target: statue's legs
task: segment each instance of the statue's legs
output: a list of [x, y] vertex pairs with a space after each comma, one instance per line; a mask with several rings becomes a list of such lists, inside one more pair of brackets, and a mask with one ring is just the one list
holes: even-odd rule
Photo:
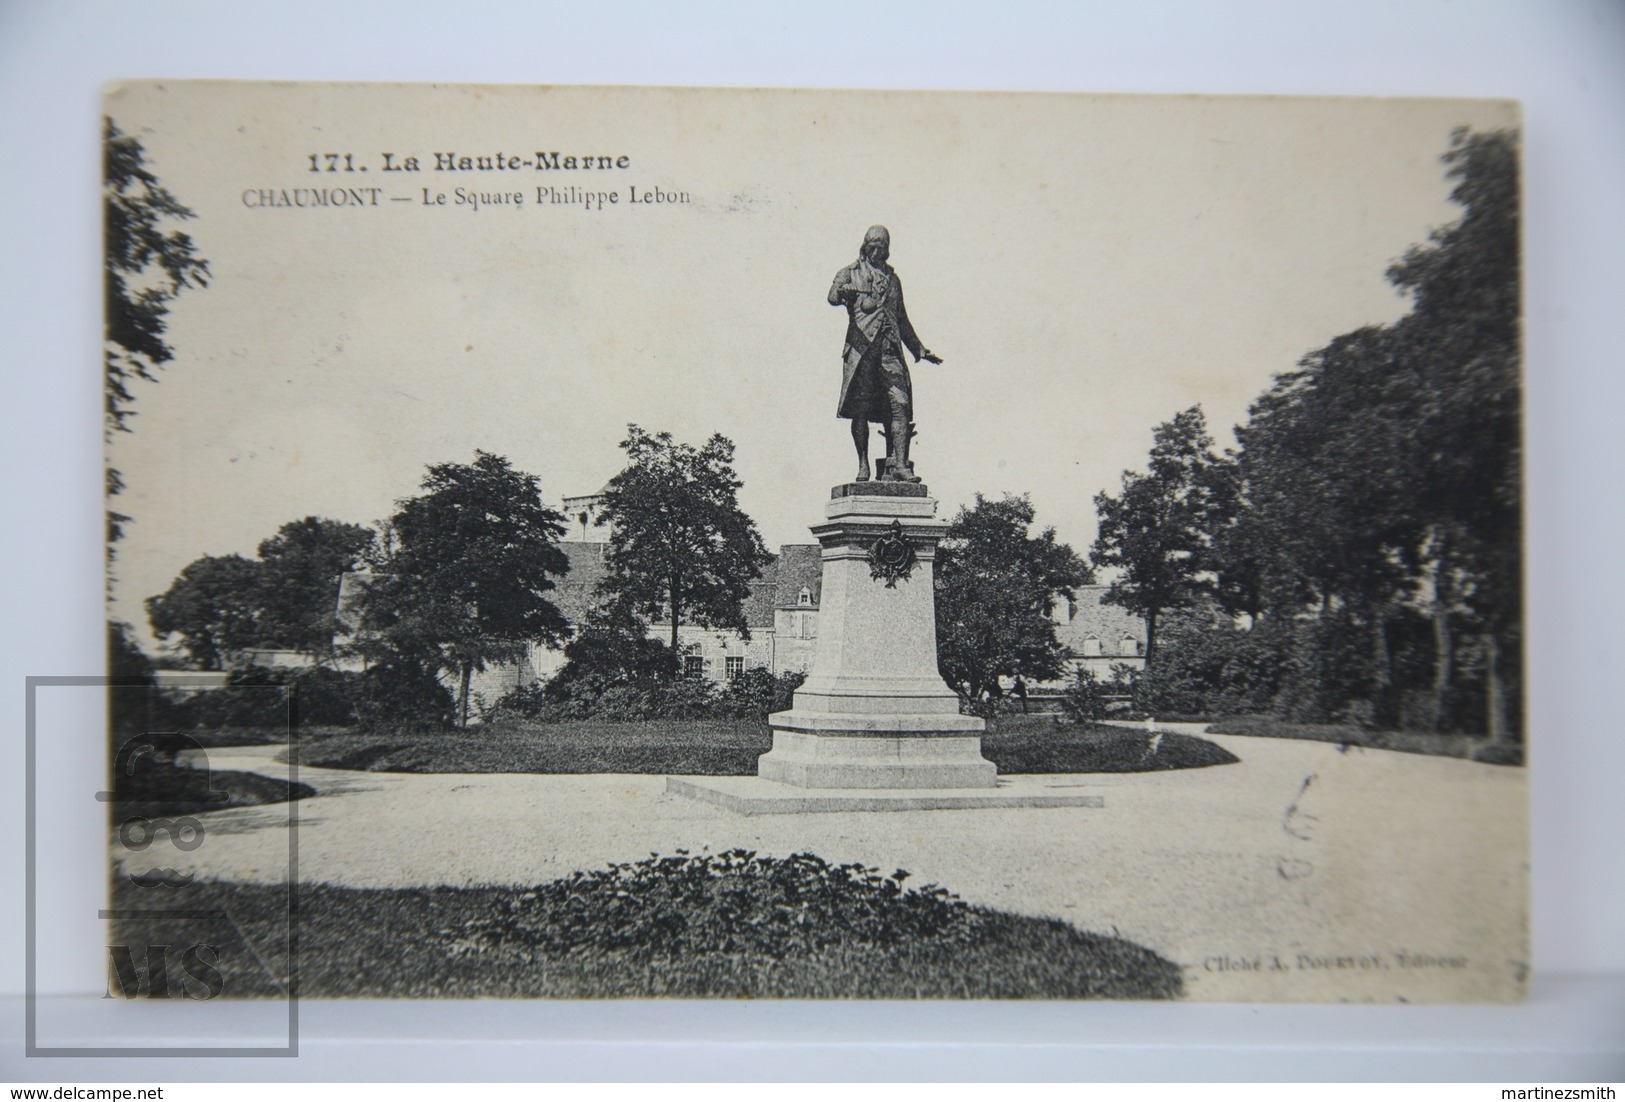
[[914, 473], [910, 460], [911, 438], [913, 434], [911, 388], [907, 369], [900, 356], [888, 355], [881, 362], [886, 385], [887, 411], [886, 433], [888, 457], [884, 477], [888, 481], [920, 482], [920, 478]]
[[851, 418], [851, 431], [859, 462], [858, 470], [855, 481], [861, 482], [870, 480], [871, 474], [868, 455], [869, 441], [869, 425], [865, 416]]
[[894, 412], [888, 437], [888, 456], [886, 478], [892, 481], [919, 482], [921, 478], [914, 473], [909, 456], [913, 426], [906, 407], [900, 412]]
[[848, 392], [844, 394], [841, 415], [850, 417], [853, 440], [859, 463], [856, 481], [863, 482], [872, 479], [868, 451], [871, 420], [880, 424], [887, 443], [887, 454], [880, 471], [881, 481], [919, 482], [910, 462], [911, 438], [913, 434], [911, 388], [909, 374], [898, 349], [876, 345], [860, 364]]

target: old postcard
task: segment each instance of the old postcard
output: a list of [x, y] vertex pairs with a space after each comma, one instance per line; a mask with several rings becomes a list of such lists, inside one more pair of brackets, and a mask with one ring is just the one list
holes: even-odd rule
[[1528, 982], [1528, 844], [1523, 712], [1518, 108], [1509, 102], [145, 81], [105, 92], [110, 653], [110, 988], [128, 998], [458, 997], [1071, 998], [1392, 1002], [1517, 1000]]

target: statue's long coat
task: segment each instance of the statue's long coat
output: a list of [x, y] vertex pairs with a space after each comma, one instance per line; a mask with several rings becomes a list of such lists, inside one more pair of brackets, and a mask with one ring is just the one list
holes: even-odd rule
[[[889, 386], [901, 385], [910, 407], [897, 412], [907, 415], [912, 411], [912, 388], [908, 368], [900, 353], [905, 346], [917, 361], [924, 349], [907, 316], [900, 280], [889, 264], [879, 269], [861, 260], [837, 272], [828, 297], [830, 305], [847, 305], [849, 320], [843, 352], [843, 374], [837, 417], [887, 423], [893, 415], [887, 393]], [[842, 293], [849, 290], [857, 292], [849, 298]]]

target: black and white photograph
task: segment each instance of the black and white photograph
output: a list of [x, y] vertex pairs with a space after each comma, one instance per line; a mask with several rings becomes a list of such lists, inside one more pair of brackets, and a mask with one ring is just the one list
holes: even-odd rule
[[111, 694], [107, 847], [115, 996], [174, 989], [195, 998], [860, 999], [1503, 1003], [1522, 999], [1530, 978], [1519, 108], [1506, 100], [127, 81], [104, 93], [107, 591]]

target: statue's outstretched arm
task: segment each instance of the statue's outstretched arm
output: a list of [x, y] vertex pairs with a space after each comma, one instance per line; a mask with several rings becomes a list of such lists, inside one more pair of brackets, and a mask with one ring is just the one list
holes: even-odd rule
[[917, 361], [922, 359], [933, 364], [941, 364], [942, 360], [923, 345], [914, 329], [908, 316], [903, 297], [901, 281], [899, 279], [896, 284], [898, 299], [898, 318], [900, 335], [905, 345], [914, 356]]

